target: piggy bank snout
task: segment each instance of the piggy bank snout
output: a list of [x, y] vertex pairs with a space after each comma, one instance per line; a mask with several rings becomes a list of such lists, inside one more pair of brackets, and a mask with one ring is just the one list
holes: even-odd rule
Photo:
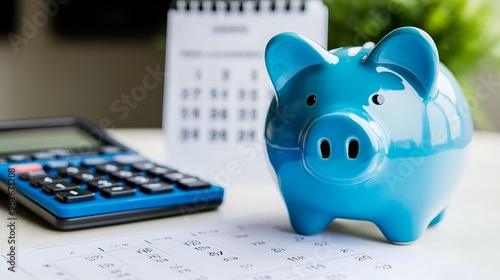
[[337, 113], [328, 115], [322, 116], [313, 121], [305, 131], [305, 135], [302, 150], [302, 159], [306, 169], [314, 176], [321, 180], [329, 183], [344, 184], [352, 184], [361, 182], [370, 178], [383, 159], [385, 154], [382, 136], [378, 129], [375, 130], [370, 126], [368, 121], [361, 118], [354, 114], [341, 114]]

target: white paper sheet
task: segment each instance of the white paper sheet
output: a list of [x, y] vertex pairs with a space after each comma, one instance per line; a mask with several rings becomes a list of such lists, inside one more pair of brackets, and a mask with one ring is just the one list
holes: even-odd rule
[[18, 251], [15, 272], [8, 271], [7, 254], [1, 254], [6, 260], [1, 262], [0, 279], [41, 279], [60, 280], [89, 279], [93, 280], [110, 279], [136, 280], [143, 279], [189, 279], [193, 280], [226, 279], [270, 280], [277, 279], [323, 279], [328, 280], [351, 279], [473, 279], [478, 276], [449, 268], [399, 252], [397, 244], [393, 249], [382, 246], [374, 241], [368, 241], [328, 231], [314, 236], [301, 236], [292, 231], [285, 217], [269, 220], [258, 218], [192, 225], [180, 228], [166, 228], [153, 231], [80, 242]]

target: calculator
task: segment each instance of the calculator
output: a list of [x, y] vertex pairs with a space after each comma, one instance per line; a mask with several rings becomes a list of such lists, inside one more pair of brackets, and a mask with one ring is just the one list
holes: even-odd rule
[[[18, 203], [23, 205], [56, 228], [62, 230], [71, 230], [168, 216], [187, 214], [216, 209], [223, 201], [224, 189], [192, 175], [148, 160], [111, 137], [103, 130], [80, 118], [74, 117], [4, 121], [0, 121], [0, 188], [9, 198], [9, 215], [15, 215], [15, 208]], [[147, 146], [147, 138], [143, 143]]]

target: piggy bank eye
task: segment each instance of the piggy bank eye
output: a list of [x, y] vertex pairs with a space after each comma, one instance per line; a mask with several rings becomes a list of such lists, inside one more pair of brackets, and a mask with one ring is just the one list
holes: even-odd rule
[[376, 94], [372, 96], [372, 99], [371, 97], [373, 103], [377, 105], [382, 105], [385, 101], [385, 100], [384, 96], [383, 96], [379, 94]]
[[306, 100], [307, 107], [308, 106], [312, 106], [316, 103], [317, 99], [317, 97], [313, 94], [311, 95], [309, 95]]

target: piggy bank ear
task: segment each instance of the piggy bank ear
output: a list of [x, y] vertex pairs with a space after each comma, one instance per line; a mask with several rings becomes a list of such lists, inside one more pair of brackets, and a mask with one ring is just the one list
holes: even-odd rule
[[437, 93], [437, 87], [436, 83], [439, 69], [439, 59], [437, 49], [431, 37], [425, 31], [412, 27], [404, 27], [395, 30], [386, 35], [374, 48], [365, 59], [363, 63], [373, 63], [376, 65], [385, 65], [397, 72], [399, 68], [408, 71], [421, 85], [420, 89], [416, 87], [419, 95], [425, 100]]
[[268, 42], [265, 52], [265, 59], [267, 70], [277, 93], [288, 80], [301, 70], [312, 65], [316, 65], [334, 60], [338, 61], [337, 57], [331, 54], [317, 43], [305, 37], [295, 33], [291, 33], [287, 32], [276, 35]]

